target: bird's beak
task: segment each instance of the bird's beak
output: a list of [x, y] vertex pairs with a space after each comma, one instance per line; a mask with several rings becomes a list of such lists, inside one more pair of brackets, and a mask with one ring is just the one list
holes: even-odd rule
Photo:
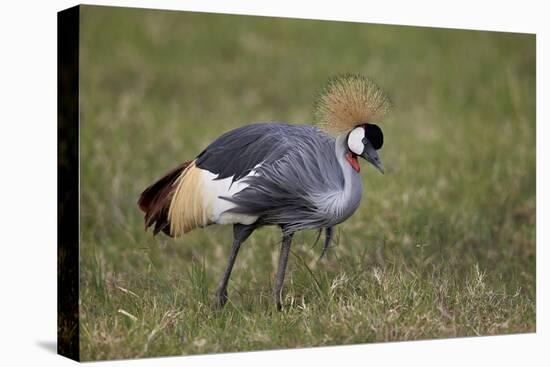
[[371, 144], [366, 144], [363, 153], [361, 154], [361, 158], [362, 157], [374, 166], [383, 174], [384, 174], [384, 167], [382, 162], [381, 161], [377, 151], [373, 148]]

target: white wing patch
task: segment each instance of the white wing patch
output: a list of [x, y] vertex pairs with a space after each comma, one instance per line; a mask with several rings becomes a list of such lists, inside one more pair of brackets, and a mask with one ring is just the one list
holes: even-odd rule
[[220, 224], [233, 224], [238, 223], [247, 225], [255, 222], [259, 218], [256, 216], [234, 213], [227, 213], [226, 211], [235, 207], [235, 204], [219, 197], [232, 197], [237, 193], [250, 186], [242, 181], [247, 177], [256, 175], [256, 169], [262, 164], [260, 163], [246, 176], [232, 183], [233, 176], [220, 180], [214, 180], [219, 175], [203, 169], [203, 189], [204, 201], [209, 209], [210, 222]]

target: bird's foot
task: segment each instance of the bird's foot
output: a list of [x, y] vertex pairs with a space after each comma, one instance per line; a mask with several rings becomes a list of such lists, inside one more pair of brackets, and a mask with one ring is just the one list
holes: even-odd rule
[[280, 295], [278, 294], [274, 294], [272, 298], [272, 302], [273, 306], [275, 306], [277, 311], [281, 311], [282, 309], [282, 300]]
[[215, 295], [216, 306], [221, 309], [222, 308], [224, 307], [227, 302], [228, 298], [228, 295], [227, 290], [223, 289], [225, 290], [218, 290]]

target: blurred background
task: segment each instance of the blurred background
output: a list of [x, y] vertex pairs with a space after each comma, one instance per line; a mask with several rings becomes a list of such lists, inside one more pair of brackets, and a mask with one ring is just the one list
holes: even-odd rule
[[[83, 360], [188, 354], [526, 332], [535, 332], [535, 35], [243, 16], [85, 6], [81, 7], [81, 121], [81, 307], [81, 344]], [[141, 192], [170, 169], [194, 157], [222, 133], [242, 125], [263, 121], [311, 123], [313, 98], [331, 75], [348, 72], [369, 75], [389, 93], [395, 107], [379, 125], [384, 129], [385, 144], [380, 153], [386, 169], [385, 176], [363, 164], [364, 193], [360, 208], [348, 221], [337, 227], [336, 242], [324, 260], [317, 261], [322, 243], [315, 244], [316, 233], [301, 233], [295, 238], [284, 291], [286, 310], [274, 313], [269, 303], [280, 239], [276, 228], [258, 230], [243, 246], [229, 286], [230, 302], [222, 312], [213, 307], [213, 294], [231, 247], [231, 228], [212, 226], [176, 240], [143, 232], [143, 217], [136, 204]]]

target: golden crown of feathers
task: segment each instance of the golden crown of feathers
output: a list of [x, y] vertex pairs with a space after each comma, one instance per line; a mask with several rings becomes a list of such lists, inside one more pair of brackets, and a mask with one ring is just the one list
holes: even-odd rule
[[358, 125], [366, 123], [372, 123], [378, 120], [388, 111], [391, 106], [391, 102], [385, 92], [374, 82], [370, 79], [364, 76], [355, 74], [346, 74], [331, 78], [319, 94], [314, 105], [314, 119], [319, 128], [327, 133], [336, 135], [347, 132], [351, 130]]

